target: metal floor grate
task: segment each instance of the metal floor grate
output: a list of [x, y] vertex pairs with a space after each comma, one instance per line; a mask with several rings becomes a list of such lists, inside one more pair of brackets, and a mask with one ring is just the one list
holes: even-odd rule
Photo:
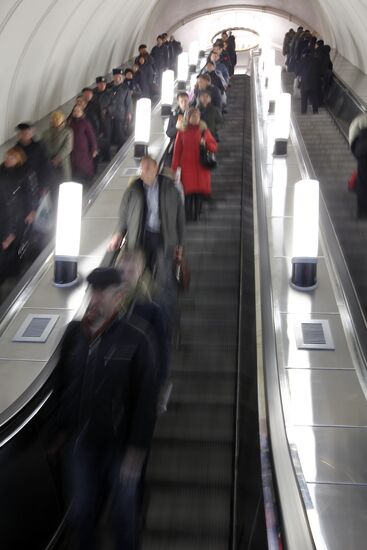
[[300, 320], [295, 323], [295, 331], [297, 347], [299, 349], [320, 349], [331, 350], [335, 349], [328, 319], [326, 320]]

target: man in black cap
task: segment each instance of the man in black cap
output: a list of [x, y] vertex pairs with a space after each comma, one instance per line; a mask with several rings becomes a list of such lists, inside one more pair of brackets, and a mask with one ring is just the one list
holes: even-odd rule
[[25, 165], [27, 172], [36, 174], [39, 189], [42, 194], [46, 194], [52, 187], [55, 181], [55, 175], [44, 146], [43, 146], [42, 142], [34, 139], [34, 127], [32, 123], [28, 122], [23, 122], [17, 125], [16, 130], [18, 130], [18, 137], [17, 146], [23, 150], [27, 158], [26, 165]]
[[108, 108], [111, 119], [112, 143], [116, 145], [119, 149], [127, 139], [128, 131], [132, 118], [132, 101], [130, 89], [123, 81], [123, 69], [119, 68], [115, 68], [113, 71], [113, 82], [110, 88], [110, 103]]
[[157, 399], [157, 381], [154, 355], [147, 334], [147, 324], [142, 320], [122, 312], [120, 306], [124, 294], [120, 272], [113, 268], [97, 268], [86, 278], [91, 287], [91, 297], [83, 320], [70, 322], [64, 337], [58, 370], [59, 376], [55, 393], [58, 398], [59, 410], [56, 423], [58, 438], [50, 452], [55, 452], [62, 440], [68, 441], [67, 464], [72, 492], [71, 523], [76, 532], [80, 549], [91, 550], [96, 547], [95, 525], [98, 519], [102, 497], [108, 496], [109, 491], [113, 491], [112, 517], [116, 539], [116, 549], [135, 550], [137, 546], [137, 529], [138, 495], [143, 465], [151, 440], [155, 422]]
[[111, 95], [107, 87], [107, 79], [103, 76], [98, 76], [96, 79], [96, 86], [94, 90], [94, 98], [99, 107], [101, 116], [101, 131], [99, 144], [101, 155], [101, 159], [108, 162], [110, 159], [111, 133], [111, 118], [108, 110], [111, 99]]

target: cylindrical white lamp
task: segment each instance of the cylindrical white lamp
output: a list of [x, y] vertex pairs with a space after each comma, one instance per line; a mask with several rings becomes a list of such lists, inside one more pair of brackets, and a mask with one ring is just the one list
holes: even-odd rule
[[178, 56], [178, 60], [177, 81], [178, 79], [177, 88], [179, 90], [186, 90], [186, 85], [188, 77], [188, 67], [189, 59], [188, 54], [187, 52], [183, 52]]
[[275, 157], [287, 157], [287, 146], [290, 132], [291, 114], [291, 95], [288, 93], [281, 93], [276, 100], [275, 111], [275, 121], [274, 138], [275, 136], [273, 155]]
[[194, 72], [196, 71], [199, 55], [199, 48], [200, 50], [199, 41], [195, 40], [190, 43], [189, 50], [189, 60], [190, 72]]
[[54, 282], [55, 286], [65, 287], [74, 285], [78, 279], [77, 269], [80, 243], [81, 217], [82, 209], [82, 198], [83, 188], [82, 184], [74, 182], [64, 182], [59, 187], [59, 192], [57, 214], [55, 251]]
[[319, 221], [319, 184], [318, 180], [307, 179], [299, 181], [295, 185], [294, 197], [293, 242], [292, 273], [291, 286], [297, 290], [310, 291], [317, 287], [317, 267], [318, 245]]
[[268, 89], [268, 97], [269, 101], [268, 110], [268, 114], [274, 114], [276, 101], [278, 97], [281, 92], [281, 67], [278, 65], [274, 65], [271, 69], [269, 74]]
[[174, 97], [174, 70], [167, 70], [163, 72], [162, 77], [161, 103], [161, 116], [165, 117], [170, 115], [172, 108], [173, 101]]
[[137, 101], [136, 105], [135, 128], [134, 151], [134, 158], [141, 158], [148, 153], [148, 147], [150, 139], [151, 119], [151, 100], [148, 98], [142, 98]]

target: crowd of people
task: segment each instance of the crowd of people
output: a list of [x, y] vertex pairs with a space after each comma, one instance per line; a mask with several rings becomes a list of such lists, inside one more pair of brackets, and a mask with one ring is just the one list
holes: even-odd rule
[[137, 56], [131, 68], [116, 67], [112, 71], [113, 79], [109, 82], [107, 76], [97, 76], [95, 86], [84, 88], [76, 98], [74, 107], [68, 115], [59, 110], [51, 114], [49, 127], [39, 139], [35, 139], [35, 126], [30, 122], [22, 122], [17, 125], [17, 143], [6, 152], [0, 171], [1, 216], [0, 229], [1, 246], [0, 255], [0, 285], [8, 278], [19, 273], [22, 258], [28, 248], [34, 248], [33, 255], [40, 251], [52, 234], [58, 187], [60, 183], [71, 180], [82, 183], [86, 190], [90, 187], [97, 172], [99, 162], [111, 161], [112, 152], [121, 148], [132, 132], [135, 102], [142, 97], [157, 98], [160, 92], [161, 73], [167, 68], [176, 69], [178, 56], [182, 49], [178, 41], [164, 33], [157, 38], [157, 44], [149, 54], [146, 44], [139, 45]]
[[283, 43], [283, 54], [286, 58], [285, 62], [288, 72], [295, 73], [295, 94], [299, 88], [301, 101], [301, 113], [306, 115], [308, 104], [310, 102], [314, 115], [318, 113], [319, 106], [323, 104], [324, 99], [330, 87], [332, 76], [333, 65], [330, 56], [331, 49], [329, 45], [326, 45], [322, 39], [319, 39], [308, 30], [300, 26], [296, 31], [291, 28], [285, 35]]
[[[117, 549], [134, 550], [138, 547], [138, 531], [145, 471], [157, 414], [164, 412], [170, 389], [169, 379], [171, 343], [178, 316], [178, 302], [177, 267], [183, 266], [185, 224], [200, 219], [202, 198], [211, 196], [210, 170], [200, 162], [200, 149], [213, 154], [217, 149], [217, 131], [202, 120], [217, 87], [213, 84], [206, 66], [198, 79], [196, 93], [180, 91], [166, 130], [171, 140], [172, 152], [161, 171], [156, 160], [148, 155], [141, 159], [139, 175], [132, 180], [123, 194], [120, 207], [118, 225], [107, 246], [114, 255], [114, 267], [95, 268], [88, 276], [90, 299], [83, 319], [69, 324], [63, 339], [54, 395], [56, 407], [48, 449], [50, 460], [55, 461], [59, 457], [64, 468], [68, 499], [72, 503], [69, 519], [76, 541], [76, 548], [91, 550], [97, 546], [96, 527], [104, 503], [110, 495], [110, 515]], [[224, 32], [210, 56], [216, 74], [224, 83], [218, 94], [222, 100], [234, 71], [233, 64], [225, 70], [228, 48], [222, 47], [228, 35]], [[162, 69], [166, 66], [165, 42], [160, 37], [151, 55]], [[223, 102], [210, 120], [222, 122]], [[205, 81], [204, 90], [199, 89], [201, 80]], [[177, 173], [182, 183], [182, 189], [177, 182]], [[217, 58], [217, 49], [224, 53]]]

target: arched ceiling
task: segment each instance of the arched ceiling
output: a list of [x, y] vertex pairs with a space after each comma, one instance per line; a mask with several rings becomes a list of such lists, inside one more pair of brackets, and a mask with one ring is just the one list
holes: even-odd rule
[[[247, 2], [218, 0], [0, 0], [0, 72], [2, 79], [0, 90], [0, 143], [4, 142], [14, 134], [14, 127], [19, 120], [30, 119], [37, 120], [72, 97], [85, 85], [93, 81], [95, 75], [108, 73], [112, 68], [133, 55], [139, 42], [143, 41], [152, 46], [158, 33], [180, 29], [179, 34], [183, 35], [187, 21], [217, 10], [226, 10], [226, 14], [232, 13], [234, 27], [239, 13], [246, 19], [245, 12], [261, 17], [277, 16], [295, 27], [301, 21], [321, 35], [344, 56], [367, 73], [365, 20], [367, 15], [367, 0], [267, 0], [254, 0]], [[271, 36], [278, 43], [280, 37]]]

